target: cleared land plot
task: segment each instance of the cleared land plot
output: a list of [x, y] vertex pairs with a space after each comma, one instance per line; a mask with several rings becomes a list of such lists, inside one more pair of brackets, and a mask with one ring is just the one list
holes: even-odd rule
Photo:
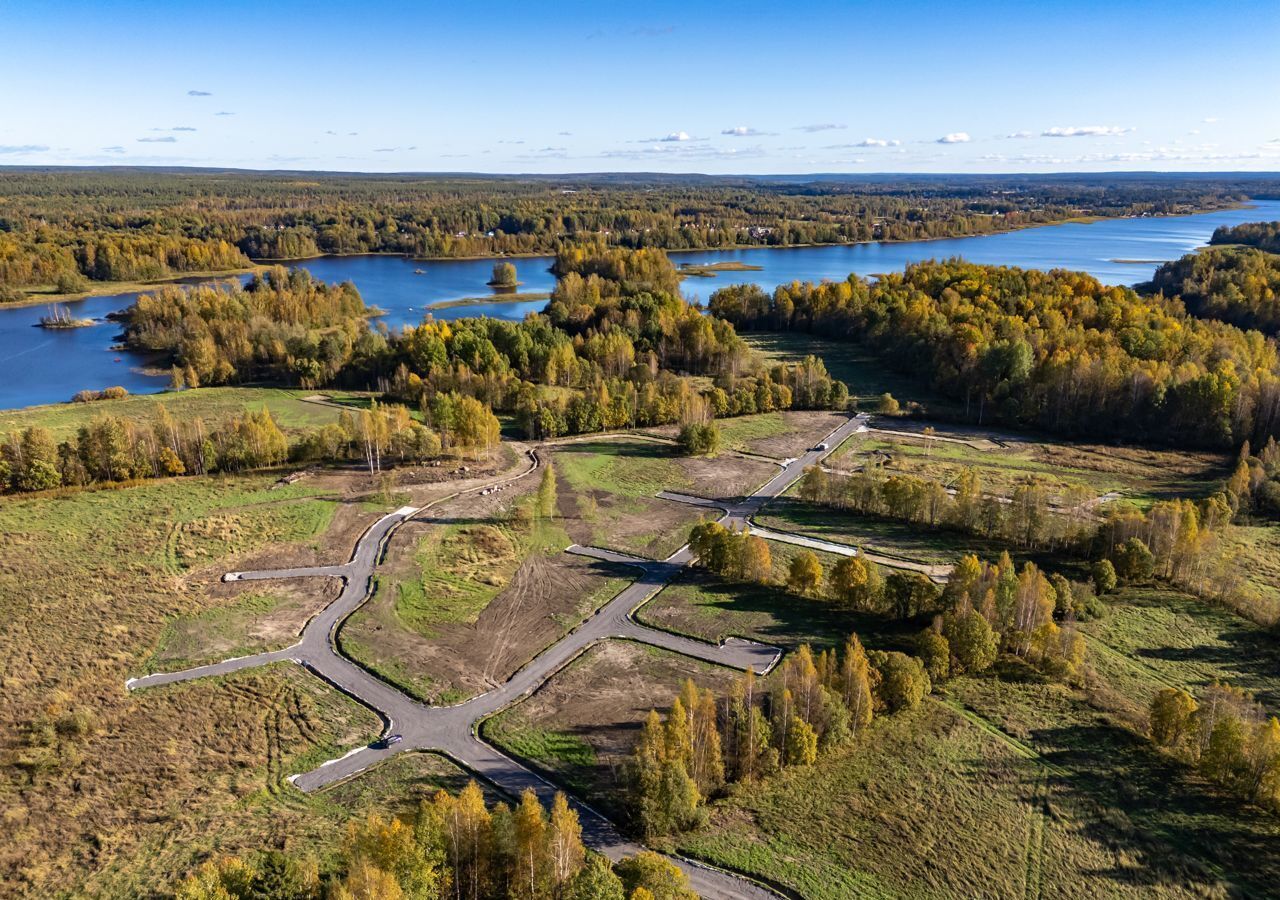
[[494, 494], [466, 493], [429, 510], [423, 519], [411, 520], [395, 534], [377, 578], [375, 596], [343, 626], [340, 636], [344, 650], [373, 671], [412, 694], [434, 704], [456, 702], [502, 682], [633, 580], [636, 572], [563, 553], [571, 541], [560, 520], [533, 518], [530, 493], [538, 487], [536, 474]]
[[[716, 423], [720, 429], [723, 450], [757, 454], [780, 460], [800, 455], [848, 419], [844, 413], [819, 410], [787, 410], [775, 412], [719, 419]], [[674, 426], [662, 426], [644, 430], [648, 433], [674, 438], [680, 429]]]
[[1029, 440], [1004, 433], [958, 428], [935, 424], [936, 438], [931, 440], [921, 432], [926, 423], [902, 420], [876, 419], [872, 428], [915, 433], [889, 434], [877, 430], [852, 436], [833, 454], [830, 464], [837, 468], [851, 468], [865, 464], [882, 465], [887, 471], [902, 472], [952, 485], [965, 467], [979, 472], [985, 493], [1011, 497], [1017, 485], [1033, 477], [1049, 485], [1051, 499], [1062, 500], [1071, 487], [1085, 488], [1097, 496], [1115, 491], [1140, 504], [1187, 495], [1200, 496], [1228, 474], [1226, 457], [1212, 453], [1152, 450], [1146, 448]]
[[[433, 597], [425, 594], [415, 612], [423, 630], [414, 630], [405, 620], [388, 582], [381, 582], [378, 594], [347, 623], [340, 636], [345, 651], [374, 671], [414, 695], [433, 703], [455, 703], [508, 679], [518, 669], [618, 593], [635, 577], [633, 571], [566, 554], [535, 551], [520, 561], [503, 587], [473, 617], [435, 619], [432, 615]], [[447, 604], [441, 610], [449, 616]]]
[[680, 548], [687, 537], [689, 527], [701, 518], [702, 509], [656, 498], [655, 493], [664, 490], [682, 491], [713, 498], [736, 498], [748, 493], [777, 473], [777, 467], [767, 462], [730, 457], [712, 460], [679, 457], [670, 445], [635, 438], [582, 440], [549, 446], [559, 477], [559, 511], [569, 536], [578, 543], [601, 546], [652, 558], [665, 558]]
[[236, 598], [227, 605], [214, 607], [192, 615], [178, 617], [167, 624], [154, 652], [143, 668], [148, 672], [173, 672], [231, 658], [284, 648], [295, 643], [305, 622], [335, 599], [342, 587], [337, 579], [316, 579], [313, 585], [298, 581], [278, 581], [268, 590], [251, 590]]
[[872, 353], [853, 343], [829, 340], [813, 335], [796, 332], [750, 332], [741, 335], [746, 342], [772, 362], [797, 362], [809, 355], [821, 357], [831, 376], [845, 382], [851, 393], [866, 408], [873, 408], [873, 402], [887, 391], [905, 406], [908, 401], [919, 402], [925, 409], [940, 413], [958, 414], [963, 411], [962, 406], [936, 392], [925, 379], [894, 371]]
[[287, 431], [311, 428], [337, 421], [341, 411], [330, 406], [304, 401], [312, 392], [272, 388], [234, 387], [214, 387], [148, 395], [137, 395], [117, 400], [82, 403], [68, 403], [0, 411], [0, 434], [36, 425], [48, 428], [59, 441], [74, 436], [76, 430], [97, 416], [107, 414], [134, 421], [147, 422], [155, 418], [159, 407], [164, 407], [176, 420], [187, 420], [198, 417], [214, 423], [266, 405], [278, 426]]
[[527, 699], [484, 723], [484, 735], [499, 747], [530, 762], [616, 816], [626, 816], [620, 804], [624, 761], [629, 754], [640, 726], [650, 709], [666, 709], [687, 677], [720, 695], [739, 676], [736, 672], [656, 648], [625, 641], [608, 641], [592, 647]]

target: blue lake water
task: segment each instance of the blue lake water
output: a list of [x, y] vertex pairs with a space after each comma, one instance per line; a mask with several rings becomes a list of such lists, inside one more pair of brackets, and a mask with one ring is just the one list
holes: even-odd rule
[[[996, 235], [917, 242], [771, 249], [763, 248], [672, 253], [677, 264], [737, 261], [763, 267], [758, 271], [723, 272], [712, 278], [687, 278], [681, 285], [686, 297], [704, 301], [716, 289], [729, 284], [753, 282], [770, 289], [781, 282], [846, 278], [851, 272], [866, 276], [898, 270], [915, 261], [962, 256], [975, 262], [1035, 268], [1065, 268], [1087, 271], [1107, 284], [1131, 284], [1149, 279], [1159, 262], [1174, 259], [1206, 243], [1217, 226], [1280, 219], [1280, 201], [1258, 201], [1249, 208], [1182, 217], [1115, 219], [1092, 223], [1045, 226]], [[44, 307], [0, 308], [0, 409], [64, 401], [80, 390], [120, 385], [135, 394], [163, 390], [168, 378], [144, 373], [145, 360], [129, 352], [111, 350], [121, 327], [108, 321], [82, 330], [50, 331], [33, 327], [45, 312]], [[450, 260], [416, 261], [390, 256], [325, 257], [297, 264], [327, 282], [353, 280], [366, 302], [387, 312], [381, 320], [393, 329], [420, 321], [430, 304], [492, 294], [486, 284], [492, 273], [492, 260]], [[546, 304], [541, 301], [471, 305], [432, 311], [438, 320], [483, 315], [518, 320]], [[549, 256], [515, 260], [523, 292], [547, 292], [554, 286]], [[75, 317], [100, 319], [132, 304], [135, 292], [90, 298], [66, 305]]]

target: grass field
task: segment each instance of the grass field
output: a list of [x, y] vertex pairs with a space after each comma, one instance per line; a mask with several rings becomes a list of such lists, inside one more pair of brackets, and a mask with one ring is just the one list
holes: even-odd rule
[[1269, 523], [1243, 526], [1233, 526], [1225, 530], [1222, 537], [1224, 550], [1235, 557], [1238, 569], [1244, 576], [1249, 589], [1261, 600], [1261, 606], [1273, 614], [1280, 613], [1280, 524]]
[[1004, 446], [987, 438], [982, 432], [936, 425], [938, 437], [965, 440], [930, 440], [920, 433], [921, 424], [877, 420], [873, 425], [893, 430], [910, 428], [912, 433], [887, 434], [876, 431], [851, 437], [832, 456], [832, 466], [851, 467], [887, 459], [884, 468], [887, 472], [902, 472], [952, 485], [965, 467], [978, 471], [984, 492], [1011, 497], [1017, 485], [1032, 477], [1047, 484], [1051, 499], [1060, 501], [1071, 486], [1083, 487], [1098, 496], [1114, 491], [1141, 505], [1178, 496], [1202, 496], [1227, 474], [1227, 459], [1221, 455], [1201, 452], [1184, 452], [1027, 439], [1003, 440]]
[[787, 433], [790, 429], [781, 412], [774, 412], [749, 416], [745, 416], [721, 420], [717, 423], [721, 433], [722, 446], [726, 449], [748, 451], [755, 442]]
[[446, 525], [430, 530], [420, 543], [416, 556], [418, 576], [397, 582], [396, 612], [406, 627], [430, 637], [432, 626], [453, 622], [472, 622], [506, 586], [525, 557], [532, 553], [558, 552], [571, 543], [564, 531], [553, 521], [537, 520], [525, 523], [501, 522]]
[[18, 430], [37, 424], [50, 430], [59, 441], [74, 436], [77, 429], [99, 415], [107, 414], [146, 423], [153, 419], [159, 406], [164, 406], [176, 420], [188, 420], [198, 417], [210, 422], [217, 422], [248, 410], [257, 410], [266, 405], [277, 424], [285, 431], [317, 427], [337, 420], [340, 411], [333, 407], [301, 400], [313, 392], [271, 388], [235, 387], [213, 387], [146, 395], [137, 395], [117, 400], [37, 406], [19, 410], [0, 410], [0, 433]]
[[[176, 671], [225, 659], [248, 655], [289, 645], [290, 641], [263, 642], [252, 640], [249, 636], [257, 622], [277, 611], [285, 601], [281, 597], [265, 592], [253, 592], [245, 595], [230, 605], [211, 608], [194, 615], [180, 617], [167, 624], [157, 644], [156, 650], [145, 666], [146, 671]], [[211, 645], [217, 649], [211, 652]]]
[[789, 494], [770, 504], [756, 519], [760, 525], [860, 547], [889, 556], [930, 564], [954, 563], [966, 553], [974, 553], [993, 558], [998, 555], [1005, 545], [979, 537], [945, 529], [932, 529], [911, 523], [873, 516], [865, 516], [808, 503]]
[[919, 402], [924, 409], [938, 414], [959, 412], [961, 407], [931, 388], [926, 380], [891, 370], [873, 354], [852, 343], [828, 340], [814, 335], [795, 332], [751, 332], [742, 334], [743, 339], [769, 362], [796, 362], [811, 354], [822, 358], [830, 374], [845, 383], [864, 408], [874, 408], [874, 402], [884, 393], [890, 393], [905, 407], [909, 401]]
[[1280, 650], [1271, 634], [1245, 619], [1178, 591], [1147, 588], [1128, 588], [1107, 597], [1108, 615], [1081, 627], [1094, 651], [1090, 664], [1133, 705], [1135, 713], [1144, 713], [1151, 696], [1162, 687], [1177, 687], [1196, 693], [1216, 680], [1224, 680], [1251, 691], [1274, 712], [1280, 714]]
[[[1218, 678], [1254, 691], [1273, 711], [1280, 700], [1280, 652], [1268, 630], [1179, 592], [1129, 588], [1107, 598], [1108, 615], [1085, 625], [1090, 673], [1084, 690], [1044, 682], [1018, 665], [1001, 664], [998, 675], [953, 680], [916, 712], [880, 719], [859, 746], [844, 756], [737, 793], [715, 806], [710, 828], [680, 840], [682, 851], [782, 883], [807, 898], [930, 896], [1251, 896], [1265, 893], [1280, 870], [1280, 819], [1228, 799], [1186, 767], [1155, 751], [1143, 735], [1150, 696], [1167, 685], [1198, 691]], [[665, 590], [640, 612], [642, 617], [710, 640], [735, 633], [790, 646], [803, 639], [822, 647], [852, 629], [872, 648], [905, 648], [921, 622], [897, 624], [820, 607], [766, 588], [729, 586], [695, 572]], [[589, 740], [591, 733], [566, 720], [559, 729]]]
[[[285, 777], [366, 742], [380, 727], [374, 715], [290, 664], [212, 681], [129, 694], [123, 682], [144, 671], [155, 650], [174, 640], [175, 622], [200, 620], [224, 623], [234, 614], [212, 612], [220, 603], [199, 586], [249, 554], [323, 544], [335, 506], [319, 487], [300, 484], [271, 491], [272, 476], [179, 479], [61, 496], [0, 499], [0, 661], [0, 895], [150, 896], [210, 853], [273, 846], [300, 836], [322, 848], [334, 832], [314, 829], [311, 806], [284, 783]], [[68, 715], [89, 723], [77, 732], [60, 731], [53, 725]], [[264, 603], [246, 600], [246, 612]]]

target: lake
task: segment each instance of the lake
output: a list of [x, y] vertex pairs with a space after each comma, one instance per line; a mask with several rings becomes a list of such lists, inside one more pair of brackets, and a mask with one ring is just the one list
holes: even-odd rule
[[[758, 271], [729, 271], [710, 278], [690, 277], [681, 284], [686, 297], [703, 301], [717, 288], [730, 284], [755, 282], [770, 290], [781, 282], [846, 278], [851, 272], [866, 276], [898, 270], [920, 260], [961, 256], [978, 263], [1085, 270], [1107, 284], [1131, 284], [1149, 279], [1159, 262], [1174, 259], [1206, 243], [1217, 226], [1280, 219], [1280, 201], [1257, 201], [1250, 208], [1176, 217], [1119, 219], [1045, 226], [995, 235], [914, 242], [787, 248], [755, 248], [671, 253], [674, 262], [702, 264], [732, 261], [763, 267]], [[110, 349], [121, 329], [110, 321], [88, 328], [52, 331], [32, 327], [46, 311], [43, 307], [0, 308], [0, 409], [66, 401], [79, 390], [121, 385], [134, 394], [164, 390], [168, 377], [144, 374], [140, 356]], [[493, 260], [412, 260], [390, 256], [348, 256], [303, 261], [297, 264], [326, 282], [353, 280], [367, 303], [387, 311], [381, 321], [394, 328], [419, 322], [430, 304], [493, 294], [485, 284], [491, 276]], [[544, 300], [449, 307], [431, 313], [440, 320], [484, 315], [517, 320], [546, 305]], [[89, 298], [66, 305], [74, 317], [100, 319], [131, 304], [136, 292]], [[515, 260], [523, 292], [547, 292], [553, 288], [549, 256]]]

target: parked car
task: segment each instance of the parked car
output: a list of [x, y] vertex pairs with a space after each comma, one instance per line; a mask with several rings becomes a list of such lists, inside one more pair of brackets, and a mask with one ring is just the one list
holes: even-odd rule
[[823, 452], [828, 451], [829, 447], [828, 443], [823, 442], [816, 445], [813, 449], [814, 451]]

